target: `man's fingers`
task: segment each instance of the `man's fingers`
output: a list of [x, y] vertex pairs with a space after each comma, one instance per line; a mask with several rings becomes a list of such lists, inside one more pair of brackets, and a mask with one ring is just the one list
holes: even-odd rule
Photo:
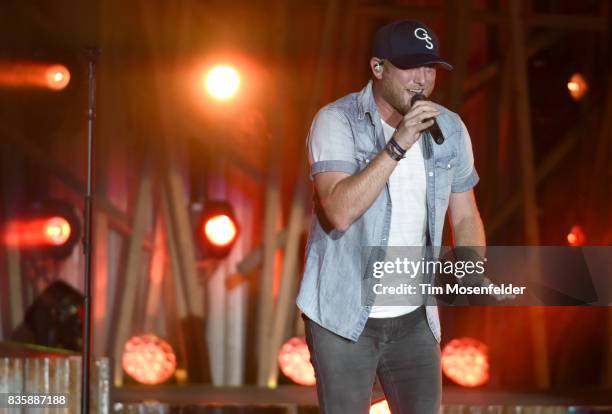
[[403, 121], [409, 123], [414, 123], [415, 120], [421, 121], [421, 120], [429, 118], [433, 118], [441, 114], [439, 112], [436, 108], [422, 108], [424, 109], [414, 112], [410, 112], [404, 117]]
[[428, 128], [432, 125], [433, 125], [434, 121], [433, 119], [429, 119], [429, 120], [422, 122], [419, 123], [413, 126], [416, 131], [420, 132]]
[[424, 105], [420, 106], [411, 108], [409, 112], [404, 116], [405, 120], [406, 118], [410, 118], [419, 114], [424, 113], [434, 113], [439, 116], [439, 112], [437, 108], [432, 105]]
[[405, 124], [408, 126], [418, 125], [419, 124], [426, 120], [434, 118], [437, 114], [436, 113], [428, 112], [424, 112], [412, 117], [405, 120]]

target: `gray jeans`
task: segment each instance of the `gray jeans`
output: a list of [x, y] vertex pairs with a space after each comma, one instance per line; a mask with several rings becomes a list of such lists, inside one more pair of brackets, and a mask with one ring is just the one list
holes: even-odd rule
[[352, 342], [329, 331], [303, 315], [307, 341], [317, 381], [317, 391], [321, 414], [365, 414], [369, 412], [371, 394], [375, 376], [378, 376], [387, 400], [393, 414], [437, 414], [440, 408], [441, 390], [440, 347], [430, 330], [426, 320], [424, 306], [412, 312], [399, 317], [379, 319], [369, 318], [362, 334], [357, 342]]

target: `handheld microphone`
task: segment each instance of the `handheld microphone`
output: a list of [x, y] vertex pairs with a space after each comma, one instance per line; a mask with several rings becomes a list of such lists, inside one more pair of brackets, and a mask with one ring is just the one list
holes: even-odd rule
[[[439, 145], [443, 144], [445, 140], [444, 136], [434, 117], [429, 119], [433, 120], [433, 125], [426, 129], [425, 131], [429, 132], [435, 143]], [[415, 94], [411, 99], [411, 106], [415, 104], [417, 101], [426, 100], [428, 99], [422, 94]], [[428, 119], [424, 121], [428, 121]]]

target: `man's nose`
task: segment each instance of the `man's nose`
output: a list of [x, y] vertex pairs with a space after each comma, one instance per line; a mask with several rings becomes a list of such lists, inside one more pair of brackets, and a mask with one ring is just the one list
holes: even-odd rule
[[424, 84], [425, 82], [425, 67], [418, 67], [419, 68], [416, 68], [415, 77], [414, 81], [420, 84]]

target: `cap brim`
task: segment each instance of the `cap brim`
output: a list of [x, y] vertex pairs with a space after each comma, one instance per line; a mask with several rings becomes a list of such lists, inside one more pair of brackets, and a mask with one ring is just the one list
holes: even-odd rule
[[430, 54], [416, 54], [407, 56], [391, 58], [388, 59], [393, 65], [401, 69], [410, 69], [422, 66], [435, 64], [439, 65], [448, 70], [452, 70], [454, 67], [447, 62], [439, 58], [438, 56]]

